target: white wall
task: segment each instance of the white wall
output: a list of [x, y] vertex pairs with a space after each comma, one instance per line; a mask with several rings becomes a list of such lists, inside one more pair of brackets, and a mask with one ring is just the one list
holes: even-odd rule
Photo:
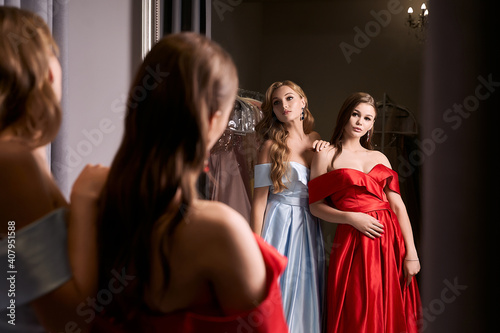
[[58, 140], [56, 155], [52, 167], [63, 192], [67, 197], [75, 179], [87, 163], [98, 163], [109, 165], [120, 142], [123, 128], [124, 102], [133, 74], [140, 60], [140, 1], [126, 0], [72, 0], [67, 3], [67, 33], [68, 43], [67, 84], [65, 88], [63, 122]]

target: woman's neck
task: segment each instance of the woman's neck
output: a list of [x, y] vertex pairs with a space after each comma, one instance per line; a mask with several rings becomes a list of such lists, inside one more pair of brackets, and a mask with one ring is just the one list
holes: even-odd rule
[[347, 138], [343, 140], [342, 141], [342, 149], [348, 150], [349, 151], [356, 152], [362, 150], [366, 150], [361, 144], [359, 138]]
[[293, 123], [288, 123], [286, 124], [286, 128], [289, 134], [288, 137], [297, 140], [302, 140], [306, 138], [308, 136], [306, 135], [303, 129], [303, 123], [301, 122], [291, 122]]

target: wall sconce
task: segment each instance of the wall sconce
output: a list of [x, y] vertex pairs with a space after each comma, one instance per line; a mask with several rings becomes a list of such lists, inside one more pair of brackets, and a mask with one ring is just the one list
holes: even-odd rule
[[426, 3], [422, 3], [421, 8], [421, 12], [415, 18], [413, 14], [414, 12], [412, 7], [409, 7], [407, 11], [408, 15], [407, 24], [410, 28], [423, 30], [426, 24], [427, 24], [428, 16], [429, 12], [427, 8]]

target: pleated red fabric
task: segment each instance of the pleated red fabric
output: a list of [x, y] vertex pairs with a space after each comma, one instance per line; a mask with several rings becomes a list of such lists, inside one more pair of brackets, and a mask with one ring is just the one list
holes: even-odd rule
[[381, 237], [374, 239], [369, 238], [350, 225], [340, 223], [336, 230], [329, 265], [327, 293], [327, 332], [368, 332], [372, 333], [381, 332], [399, 333], [406, 332], [418, 332], [418, 321], [421, 316], [421, 301], [415, 277], [408, 287], [404, 277], [403, 267], [405, 255], [405, 246], [397, 217], [391, 209], [384, 190], [387, 185], [390, 190], [400, 193], [397, 173], [382, 164], [378, 164], [367, 174], [358, 170], [345, 168], [334, 170], [309, 181], [309, 199], [310, 203], [327, 198], [326, 202], [335, 208], [344, 211], [362, 212], [373, 216], [384, 225], [384, 232]]
[[280, 254], [260, 237], [255, 235], [256, 240], [260, 248], [266, 267], [266, 281], [268, 293], [265, 299], [253, 309], [239, 314], [224, 317], [203, 315], [186, 311], [179, 311], [163, 314], [154, 314], [145, 311], [134, 316], [128, 322], [118, 323], [112, 318], [99, 315], [93, 322], [92, 333], [126, 333], [130, 332], [139, 333], [158, 333], [163, 332], [190, 333], [222, 333], [226, 332], [265, 333], [289, 333], [284, 315], [280, 288], [278, 284], [278, 279], [286, 267], [287, 259]]

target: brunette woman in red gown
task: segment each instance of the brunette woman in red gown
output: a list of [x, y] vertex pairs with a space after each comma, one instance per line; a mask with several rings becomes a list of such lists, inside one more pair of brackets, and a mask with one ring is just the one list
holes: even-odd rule
[[136, 76], [129, 94], [123, 140], [110, 168], [109, 177], [102, 194], [99, 235], [99, 291], [91, 307], [99, 312], [97, 317], [87, 311], [89, 320], [94, 320], [93, 332], [204, 332], [260, 332], [275, 333], [288, 332], [283, 312], [280, 292], [277, 279], [284, 269], [287, 260], [252, 232], [246, 220], [237, 212], [223, 203], [202, 200], [197, 197], [196, 182], [207, 160], [211, 148], [225, 130], [236, 96], [238, 83], [236, 68], [230, 57], [219, 45], [205, 37], [192, 33], [171, 34], [158, 42], [147, 55]]
[[376, 109], [373, 98], [365, 93], [353, 93], [344, 103], [339, 113], [330, 147], [317, 153], [312, 163], [309, 187], [309, 197], [311, 213], [326, 221], [339, 224], [336, 231], [329, 264], [327, 306], [327, 332], [373, 332], [417, 332], [421, 311], [420, 298], [415, 276], [421, 269], [407, 212], [399, 192], [398, 174], [392, 170], [387, 157], [379, 151], [371, 150], [370, 140], [376, 115]]

